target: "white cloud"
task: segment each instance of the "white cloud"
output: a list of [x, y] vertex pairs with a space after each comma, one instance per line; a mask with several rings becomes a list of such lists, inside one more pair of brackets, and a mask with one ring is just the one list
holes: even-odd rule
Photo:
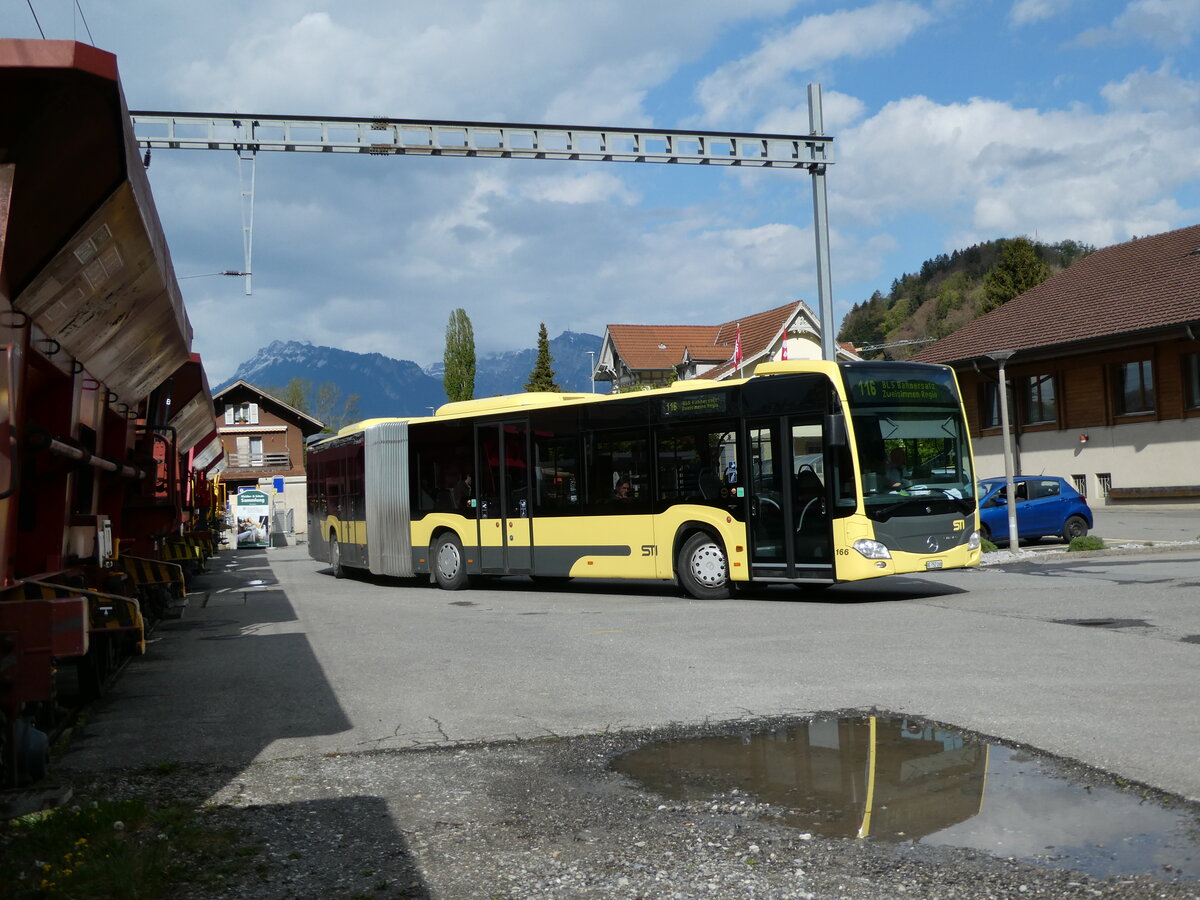
[[1086, 46], [1104, 43], [1128, 43], [1138, 39], [1165, 49], [1189, 45], [1200, 28], [1200, 4], [1193, 0], [1132, 0], [1110, 25], [1088, 29], [1079, 36], [1078, 41]]
[[[822, 90], [822, 115], [825, 133], [835, 137], [862, 119], [866, 111], [866, 104], [858, 98], [833, 90]], [[803, 103], [795, 107], [775, 109], [762, 117], [754, 126], [756, 130], [764, 133], [787, 134], [810, 134], [808, 101], [806, 96]]]
[[[1193, 149], [1200, 144], [1200, 117], [1159, 108], [1145, 110], [1116, 104], [1108, 112], [1096, 113], [1079, 106], [1065, 111], [1040, 112], [982, 98], [945, 106], [920, 96], [887, 104], [878, 114], [844, 133], [839, 161], [830, 179], [831, 207], [852, 221], [881, 224], [913, 211], [961, 223], [948, 238], [947, 247], [1013, 234], [1036, 234], [1044, 240], [1077, 239], [1103, 246], [1136, 234], [1156, 233], [1178, 226], [1187, 214], [1170, 196], [1176, 189], [1200, 179], [1200, 159]], [[1190, 97], [1199, 86], [1161, 71], [1150, 77], [1140, 73], [1130, 78], [1152, 77], [1172, 97]], [[1132, 90], [1128, 83], [1110, 86], [1105, 93], [1120, 103]]]
[[1010, 20], [1014, 25], [1020, 26], [1032, 24], [1046, 20], [1062, 14], [1074, 4], [1075, 0], [1015, 0], [1009, 14]]
[[451, 0], [436, 4], [324, 4], [301, 0], [292, 3], [238, 5], [219, 2], [179, 30], [226, 49], [200, 56], [179, 47], [182, 65], [160, 48], [138, 48], [161, 61], [176, 103], [191, 109], [223, 109], [291, 114], [449, 118], [484, 120], [586, 122], [621, 125], [640, 124], [648, 119], [642, 105], [646, 92], [672, 74], [681, 62], [702, 54], [728, 23], [783, 13], [798, 0], [748, 0], [733, 7], [715, 0], [660, 0], [653, 4], [624, 0], [595, 4], [544, 3], [537, 0]]
[[592, 169], [530, 179], [521, 190], [523, 194], [535, 200], [572, 204], [607, 202], [611, 201], [630, 206], [638, 201], [638, 195], [613, 174]]
[[758, 108], [768, 96], [775, 95], [791, 74], [811, 70], [841, 58], [861, 58], [892, 50], [917, 30], [930, 22], [933, 16], [912, 2], [883, 2], [861, 9], [809, 16], [788, 30], [770, 35], [755, 52], [722, 66], [701, 81], [696, 95], [703, 108], [703, 119], [708, 122], [720, 122], [741, 116]]
[[1106, 85], [1101, 91], [1102, 95], [1112, 108], [1124, 112], [1135, 112], [1156, 110], [1171, 113], [1182, 122], [1190, 121], [1195, 122], [1200, 118], [1200, 82], [1187, 80], [1175, 75], [1171, 64], [1167, 62], [1151, 73], [1143, 69], [1128, 75], [1123, 81]]

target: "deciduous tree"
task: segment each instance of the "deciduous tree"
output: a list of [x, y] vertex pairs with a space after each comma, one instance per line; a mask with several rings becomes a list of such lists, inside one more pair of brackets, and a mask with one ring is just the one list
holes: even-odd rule
[[323, 432], [334, 433], [344, 426], [357, 420], [361, 417], [358, 409], [359, 395], [351, 393], [343, 398], [341, 387], [332, 382], [325, 382], [318, 386], [315, 393], [312, 416], [324, 424]]
[[293, 377], [279, 394], [272, 391], [267, 391], [290, 406], [307, 414], [309, 410], [309, 397], [312, 391], [312, 385], [309, 380], [298, 377]]

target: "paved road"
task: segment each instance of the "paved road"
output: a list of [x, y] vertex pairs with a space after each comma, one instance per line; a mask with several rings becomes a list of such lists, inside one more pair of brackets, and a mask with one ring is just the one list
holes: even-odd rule
[[172, 760], [245, 764], [253, 760], [557, 735], [873, 707], [918, 716], [1059, 754], [1192, 799], [1200, 799], [1200, 703], [1200, 547], [1143, 553], [1042, 557], [1013, 565], [838, 586], [812, 599], [778, 588], [751, 600], [698, 603], [661, 584], [575, 583], [565, 592], [539, 589], [523, 578], [494, 582], [490, 588], [448, 594], [422, 584], [334, 578], [300, 546], [222, 553], [182, 620], [161, 625], [147, 657], [133, 662], [60, 766], [91, 770]]
[[1119, 505], [1093, 508], [1095, 526], [1092, 532], [1110, 542], [1148, 541], [1155, 542], [1200, 541], [1200, 503], [1187, 504]]

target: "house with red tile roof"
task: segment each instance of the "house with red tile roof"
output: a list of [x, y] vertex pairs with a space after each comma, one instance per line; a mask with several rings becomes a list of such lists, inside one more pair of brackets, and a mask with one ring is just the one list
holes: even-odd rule
[[[679, 380], [702, 378], [717, 380], [750, 376], [760, 362], [784, 359], [821, 359], [820, 324], [813, 310], [800, 300], [716, 325], [646, 325], [610, 324], [606, 328], [594, 375], [596, 381], [612, 381], [614, 391], [635, 386], [657, 387]], [[839, 358], [858, 359], [850, 347], [839, 347]], [[740, 335], [741, 362], [734, 358]]]
[[1093, 503], [1122, 500], [1200, 500], [1200, 365], [1200, 224], [1103, 248], [913, 356], [915, 361], [947, 363], [957, 370], [981, 476], [1003, 475], [1003, 446], [1000, 422], [997, 353], [1013, 351], [1006, 363], [1011, 428], [1017, 473], [1072, 476]]

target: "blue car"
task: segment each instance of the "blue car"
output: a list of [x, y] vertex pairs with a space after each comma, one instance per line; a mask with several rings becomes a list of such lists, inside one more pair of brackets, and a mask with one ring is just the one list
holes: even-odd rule
[[[1085, 536], [1093, 526], [1093, 516], [1085, 498], [1064, 478], [1051, 476], [1014, 476], [1018, 539], [1035, 539], [1045, 536], [1060, 536], [1065, 543], [1076, 537]], [[995, 543], [1007, 542], [1009, 538], [1008, 509], [1005, 502], [1006, 482], [1003, 477], [983, 479], [979, 482], [980, 536]]]

